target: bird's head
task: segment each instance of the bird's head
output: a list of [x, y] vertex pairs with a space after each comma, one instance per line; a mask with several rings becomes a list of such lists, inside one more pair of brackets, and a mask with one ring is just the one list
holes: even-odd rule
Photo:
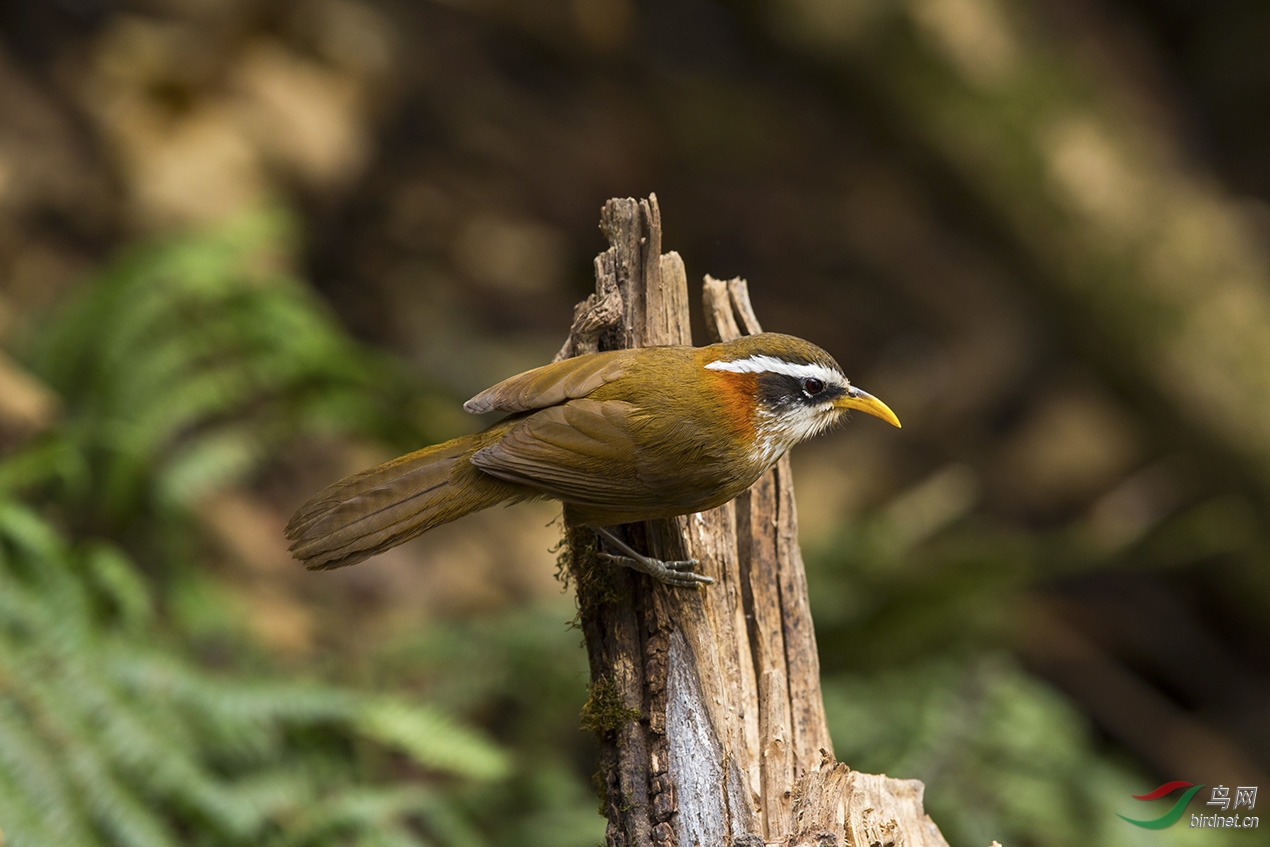
[[757, 447], [778, 457], [791, 446], [824, 431], [850, 410], [859, 410], [900, 427], [899, 419], [886, 404], [851, 384], [836, 361], [819, 347], [796, 337], [773, 333], [763, 333], [711, 346], [705, 369], [729, 378], [743, 394], [752, 398], [753, 420]]

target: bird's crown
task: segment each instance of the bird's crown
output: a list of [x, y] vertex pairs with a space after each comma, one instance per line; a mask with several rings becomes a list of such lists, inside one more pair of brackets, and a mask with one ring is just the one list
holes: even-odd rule
[[783, 365], [782, 370], [791, 370], [799, 366], [817, 367], [831, 371], [843, 378], [843, 371], [833, 357], [816, 345], [797, 337], [778, 333], [760, 333], [715, 345], [711, 348], [713, 369], [726, 369], [721, 366], [730, 363], [740, 366], [748, 362], [750, 367], [746, 372], [756, 373], [764, 371], [764, 365]]

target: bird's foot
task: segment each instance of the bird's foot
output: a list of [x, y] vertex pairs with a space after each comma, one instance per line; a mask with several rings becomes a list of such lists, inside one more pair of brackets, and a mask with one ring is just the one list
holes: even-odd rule
[[667, 561], [645, 556], [636, 557], [600, 552], [600, 556], [609, 561], [648, 574], [666, 584], [687, 587], [699, 584], [710, 584], [715, 581], [712, 577], [698, 573], [694, 570], [700, 563], [695, 559]]
[[599, 555], [609, 561], [647, 574], [668, 585], [689, 587], [700, 584], [710, 584], [714, 582], [714, 578], [694, 571], [700, 562], [694, 559], [665, 561], [642, 554], [635, 550], [610, 531], [601, 527], [593, 527], [596, 532], [622, 551], [621, 555], [601, 551]]

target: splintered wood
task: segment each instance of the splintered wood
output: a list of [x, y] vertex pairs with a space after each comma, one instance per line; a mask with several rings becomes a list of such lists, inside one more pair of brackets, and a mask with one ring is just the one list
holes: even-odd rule
[[[807, 595], [788, 460], [784, 458], [745, 495], [711, 512], [623, 527], [628, 542], [662, 559], [696, 558], [716, 583], [701, 589], [675, 588], [597, 559], [594, 533], [570, 526], [571, 567], [593, 676], [587, 721], [600, 729], [602, 748], [599, 778], [609, 846], [758, 847], [765, 845], [903, 845], [937, 847], [947, 844], [921, 807], [922, 783], [856, 773], [833, 759], [820, 688], [818, 660]], [[667, 344], [691, 344], [687, 278], [679, 255], [661, 252], [660, 214], [655, 195], [645, 200], [612, 199], [604, 207], [600, 226], [612, 246], [596, 258], [597, 292], [575, 310], [573, 329], [560, 357], [600, 350]], [[715, 341], [761, 332], [744, 281], [705, 279], [705, 325]]]

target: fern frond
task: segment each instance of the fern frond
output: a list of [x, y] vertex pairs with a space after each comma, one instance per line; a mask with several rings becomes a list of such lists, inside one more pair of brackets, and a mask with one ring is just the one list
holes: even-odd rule
[[[372, 693], [299, 681], [266, 680], [226, 665], [214, 673], [201, 666], [170, 626], [180, 605], [160, 589], [191, 583], [175, 550], [189, 551], [190, 504], [258, 469], [276, 447], [300, 431], [402, 430], [392, 386], [409, 385], [390, 364], [350, 339], [316, 298], [275, 260], [289, 224], [282, 217], [265, 215], [135, 252], [107, 269], [31, 339], [26, 361], [63, 399], [64, 417], [52, 430], [0, 464], [0, 693], [0, 828], [16, 847], [141, 847], [300, 844], [310, 847], [356, 844], [468, 847], [479, 843], [475, 830], [447, 799], [449, 779], [492, 780], [507, 772], [506, 754], [481, 734], [432, 708]], [[429, 786], [384, 784], [377, 764], [404, 760], [431, 771]], [[149, 569], [174, 574], [165, 584], [152, 581], [129, 554], [140, 527]], [[384, 747], [401, 756], [364, 755]]]
[[[39, 743], [37, 730], [30, 724], [30, 715], [23, 713], [12, 699], [0, 702], [0, 815], [10, 843], [53, 844], [76, 844], [84, 842], [91, 829], [82, 809], [62, 778], [59, 767], [48, 747]], [[9, 679], [12, 669], [0, 656], [0, 674]]]
[[510, 766], [506, 754], [475, 732], [461, 726], [437, 710], [418, 705], [408, 705], [396, 700], [384, 700], [364, 704], [358, 709], [354, 719], [357, 729], [375, 740], [401, 750], [421, 766], [479, 779], [495, 779], [506, 775]]

